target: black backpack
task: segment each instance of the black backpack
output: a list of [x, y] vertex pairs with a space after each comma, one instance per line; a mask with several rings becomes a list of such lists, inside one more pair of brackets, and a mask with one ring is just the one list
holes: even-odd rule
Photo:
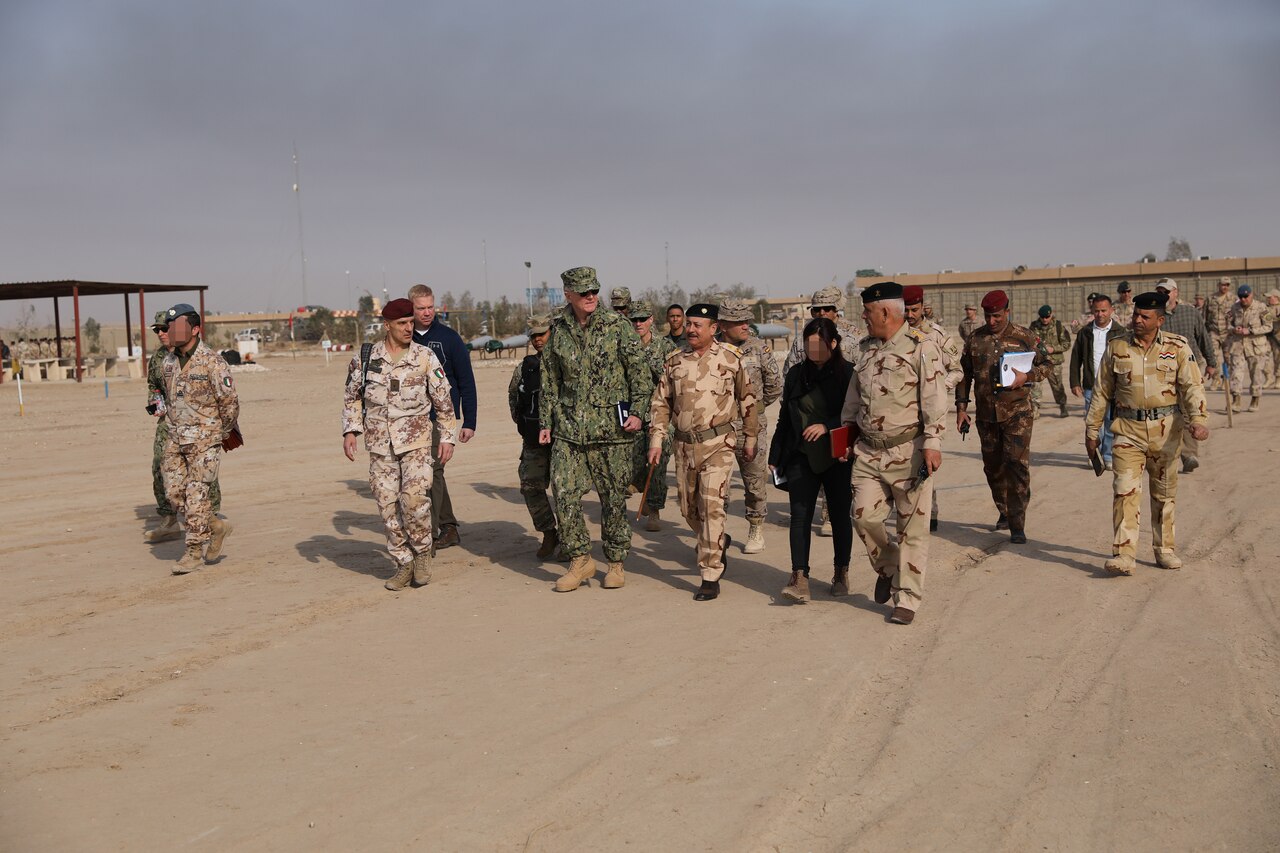
[[537, 444], [540, 427], [540, 417], [539, 413], [541, 360], [540, 354], [532, 354], [525, 357], [521, 363], [519, 384], [517, 390], [517, 430], [527, 444]]

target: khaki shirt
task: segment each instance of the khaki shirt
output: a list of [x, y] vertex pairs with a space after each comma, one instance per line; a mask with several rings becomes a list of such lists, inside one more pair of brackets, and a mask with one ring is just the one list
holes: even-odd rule
[[962, 342], [967, 340], [970, 335], [978, 328], [984, 324], [983, 320], [976, 317], [972, 319], [967, 317], [960, 322], [958, 329]]
[[1206, 328], [1210, 333], [1221, 337], [1229, 333], [1229, 316], [1232, 308], [1237, 298], [1233, 290], [1225, 294], [1213, 294], [1206, 300], [1205, 309], [1205, 316]]
[[[776, 359], [769, 344], [760, 338], [751, 336], [739, 346], [726, 341], [718, 341], [722, 346], [738, 352], [742, 359], [743, 368], [749, 376], [758, 405], [759, 417], [759, 430], [757, 435], [763, 435], [767, 429], [766, 409], [780, 398], [782, 391], [782, 376]], [[736, 431], [742, 428], [741, 418], [735, 418], [733, 424]]]
[[[1270, 349], [1266, 337], [1271, 332], [1273, 319], [1271, 312], [1255, 296], [1251, 304], [1247, 308], [1238, 300], [1230, 309], [1227, 322], [1228, 346], [1241, 347], [1242, 352], [1249, 355], [1269, 355]], [[1236, 333], [1236, 327], [1244, 327], [1248, 332], [1243, 336]]]
[[1097, 439], [1109, 406], [1113, 401], [1117, 409], [1156, 409], [1176, 405], [1179, 410], [1155, 420], [1141, 421], [1125, 418], [1118, 410], [1111, 427], [1114, 434], [1146, 442], [1154, 438], [1172, 438], [1178, 435], [1180, 427], [1175, 428], [1166, 423], [1167, 418], [1181, 417], [1191, 424], [1207, 423], [1208, 415], [1201, 374], [1186, 339], [1161, 330], [1147, 350], [1141, 348], [1132, 332], [1111, 341], [1104, 353], [1093, 389], [1092, 401], [1086, 416], [1086, 438]]
[[960, 362], [962, 352], [960, 343], [941, 324], [924, 320], [920, 329], [932, 341], [938, 346], [942, 356], [943, 367], [946, 372], [945, 379], [945, 388], [948, 392], [953, 391], [956, 385], [961, 381], [963, 374]]
[[457, 444], [457, 422], [444, 369], [430, 348], [413, 341], [399, 361], [392, 363], [384, 341], [374, 345], [370, 354], [367, 382], [362, 390], [362, 368], [358, 354], [350, 363], [345, 388], [342, 433], [364, 434], [365, 447], [369, 452], [385, 456], [402, 454], [410, 450], [432, 446], [432, 412], [442, 443]]
[[948, 399], [943, 355], [937, 344], [923, 333], [905, 323], [887, 342], [868, 335], [861, 339], [852, 351], [853, 372], [846, 395], [841, 417], [843, 423], [856, 425], [860, 434], [858, 444], [870, 448], [861, 441], [866, 437], [891, 438], [916, 430], [923, 436], [923, 450], [940, 450], [948, 406]]
[[673, 423], [678, 433], [694, 433], [740, 421], [746, 434], [744, 451], [756, 447], [759, 430], [759, 406], [751, 382], [738, 353], [714, 340], [701, 357], [691, 350], [678, 350], [667, 358], [651, 401], [649, 435], [649, 449], [660, 449], [669, 423]]
[[1128, 328], [1131, 324], [1133, 315], [1134, 307], [1132, 302], [1126, 304], [1117, 300], [1113, 304], [1112, 319], [1123, 327]]
[[176, 349], [168, 352], [163, 363], [163, 377], [170, 437], [180, 445], [196, 445], [206, 448], [222, 442], [237, 423], [239, 408], [238, 398], [228, 366], [222, 356], [211, 349], [201, 339], [192, 351], [184, 367]]

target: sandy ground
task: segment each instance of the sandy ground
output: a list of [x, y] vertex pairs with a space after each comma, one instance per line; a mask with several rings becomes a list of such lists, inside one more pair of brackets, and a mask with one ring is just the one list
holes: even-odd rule
[[[977, 442], [949, 435], [940, 480], [944, 527], [934, 539], [924, 606], [912, 627], [888, 625], [860, 545], [854, 548], [854, 596], [828, 599], [830, 540], [815, 540], [815, 602], [788, 606], [777, 597], [789, 570], [785, 505], [776, 491], [765, 553], [732, 556], [724, 595], [710, 605], [693, 603], [692, 535], [677, 521], [673, 490], [661, 534], [636, 530], [626, 589], [551, 592], [562, 566], [533, 557], [537, 542], [516, 486], [517, 439], [504, 410], [510, 366], [480, 365], [481, 431], [448, 467], [464, 545], [440, 553], [430, 587], [391, 594], [381, 587], [390, 570], [363, 462], [342, 458], [338, 418], [343, 363], [270, 358], [270, 371], [239, 378], [247, 445], [223, 462], [224, 512], [237, 527], [221, 562], [191, 576], [169, 576], [182, 544], [143, 545], [140, 534], [153, 520], [149, 467], [152, 428], [140, 383], [29, 386], [26, 418], [18, 419], [15, 388], [1, 385], [0, 560], [6, 587], [0, 609], [0, 847], [7, 850], [919, 850], [1276, 850], [1280, 844], [1280, 632], [1275, 440], [1280, 394], [1227, 431], [1218, 413], [1200, 471], [1181, 480], [1179, 545], [1188, 567], [1176, 572], [1156, 570], [1146, 548], [1133, 578], [1109, 578], [1100, 569], [1110, 543], [1110, 484], [1082, 468], [1080, 408], [1037, 422], [1029, 544], [1018, 549], [990, 530], [996, 516], [981, 476]], [[745, 539], [740, 491], [731, 508], [730, 533]]]

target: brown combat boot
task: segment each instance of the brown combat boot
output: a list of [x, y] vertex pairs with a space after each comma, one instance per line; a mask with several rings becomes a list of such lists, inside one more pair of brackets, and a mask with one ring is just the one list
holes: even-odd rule
[[648, 507], [646, 510], [646, 515], [645, 530], [649, 532], [656, 532], [661, 530], [660, 517], [660, 510], [655, 507]]
[[848, 566], [837, 566], [834, 570], [834, 575], [830, 591], [831, 597], [842, 597], [849, 595], [848, 576]]
[[434, 540], [434, 547], [441, 549], [461, 544], [460, 543], [460, 535], [456, 524], [442, 526], [439, 536]]
[[188, 545], [182, 558], [177, 562], [171, 572], [176, 575], [182, 575], [199, 569], [203, 563], [203, 559], [200, 546], [196, 545]]
[[1255, 395], [1251, 396], [1250, 403], [1247, 410], [1249, 412], [1255, 412], [1259, 411], [1260, 405], [1260, 396]]
[[559, 539], [557, 531], [555, 529], [544, 532], [542, 542], [535, 555], [540, 559], [546, 559], [554, 554], [559, 543]]
[[221, 556], [222, 551], [225, 540], [233, 531], [233, 525], [215, 516], [210, 521], [211, 536], [205, 556], [206, 562], [211, 562]]
[[809, 600], [810, 594], [808, 580], [804, 575], [802, 571], [793, 571], [790, 581], [783, 589], [781, 594], [786, 599], [800, 603], [805, 603]]
[[597, 567], [588, 553], [571, 558], [568, 572], [556, 581], [554, 588], [559, 592], [566, 592], [575, 590], [583, 583], [587, 581], [596, 573]]
[[422, 586], [428, 584], [432, 576], [431, 555], [428, 553], [423, 553], [415, 556], [411, 564], [412, 568], [412, 578], [415, 585]]
[[398, 566], [396, 574], [383, 584], [387, 590], [399, 591], [409, 584], [413, 576], [414, 566], [414, 562], [410, 560]]
[[623, 587], [625, 584], [625, 575], [622, 562], [609, 562], [608, 569], [601, 586], [606, 589], [614, 589]]
[[181, 538], [183, 534], [176, 515], [161, 516], [162, 521], [160, 526], [144, 533], [144, 542], [151, 544]]

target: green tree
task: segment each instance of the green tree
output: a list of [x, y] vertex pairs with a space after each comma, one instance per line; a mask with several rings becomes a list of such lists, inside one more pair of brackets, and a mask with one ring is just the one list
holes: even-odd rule
[[86, 320], [84, 327], [85, 334], [89, 347], [90, 353], [99, 353], [101, 350], [101, 327], [98, 321], [91, 317]]
[[885, 276], [883, 272], [874, 268], [865, 268], [855, 271], [855, 278], [870, 277], [880, 277]]

